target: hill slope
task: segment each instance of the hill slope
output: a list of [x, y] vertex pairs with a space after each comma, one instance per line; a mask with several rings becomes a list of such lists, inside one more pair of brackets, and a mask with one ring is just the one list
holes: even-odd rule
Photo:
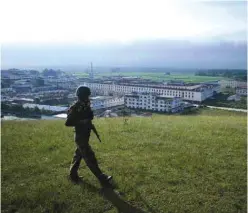
[[116, 191], [101, 189], [96, 179], [85, 166], [83, 161], [79, 173], [84, 176], [85, 183], [80, 185], [74, 185], [67, 180], [67, 173], [74, 150], [73, 133], [72, 129], [64, 126], [64, 121], [2, 121], [2, 212], [72, 212], [89, 213], [118, 212], [117, 207], [124, 212], [188, 212], [192, 213], [217, 212], [246, 212], [246, 114], [217, 111], [206, 111], [205, 113], [195, 116], [165, 116], [155, 115], [150, 118], [130, 118], [125, 125], [122, 118], [100, 119], [95, 119], [94, 123], [100, 132], [103, 143], [99, 144], [92, 132], [91, 143], [103, 171], [114, 176]]

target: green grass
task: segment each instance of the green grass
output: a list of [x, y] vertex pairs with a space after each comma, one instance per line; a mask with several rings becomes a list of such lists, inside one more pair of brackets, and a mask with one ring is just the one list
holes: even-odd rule
[[[182, 80], [189, 83], [191, 82], [193, 83], [202, 82], [219, 80], [224, 79], [223, 77], [219, 77], [201, 76], [196, 76], [193, 74], [178, 74], [164, 75], [164, 73], [158, 72], [150, 72], [152, 73], [144, 72], [120, 72], [116, 73], [106, 72], [100, 72], [97, 74], [95, 74], [95, 78], [100, 78], [103, 76], [119, 75], [120, 74], [124, 76], [139, 76], [145, 79], [151, 79], [156, 81], [169, 80]], [[78, 76], [87, 77], [88, 75], [89, 74], [83, 73], [78, 73]]]
[[204, 110], [199, 115], [181, 116], [154, 115], [146, 118], [129, 118], [126, 126], [121, 118], [98, 118], [94, 122], [101, 135], [103, 143], [99, 143], [93, 133], [90, 142], [104, 172], [113, 175], [117, 190], [101, 190], [99, 183], [82, 162], [80, 173], [84, 176], [85, 183], [80, 185], [74, 185], [67, 180], [68, 170], [74, 149], [73, 130], [64, 126], [64, 121], [2, 121], [2, 212], [36, 213], [43, 212], [49, 212], [111, 213], [118, 212], [117, 207], [125, 212], [141, 212], [136, 209], [144, 210], [142, 212], [191, 213], [207, 213], [211, 212], [222, 213], [246, 212], [246, 124], [246, 114], [216, 110]]

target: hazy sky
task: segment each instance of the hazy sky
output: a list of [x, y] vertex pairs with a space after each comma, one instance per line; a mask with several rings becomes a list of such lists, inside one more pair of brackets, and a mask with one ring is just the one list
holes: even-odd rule
[[238, 0], [230, 1], [214, 0], [216, 1], [166, 0], [159, 1], [157, 0], [123, 0], [121, 1], [115, 0], [41, 0], [4, 0], [1, 5], [2, 9], [1, 13], [2, 19], [1, 28], [4, 30], [0, 33], [2, 42], [62, 42], [98, 41], [107, 40], [128, 41], [134, 39], [160, 38], [179, 39], [208, 39], [212, 37], [217, 37], [227, 39], [232, 35], [232, 40], [236, 40], [245, 39], [246, 25], [246, 3]]
[[[63, 45], [77, 44], [85, 49], [84, 45], [89, 44], [100, 45], [101, 52], [105, 58], [107, 53], [102, 50], [103, 43], [111, 43], [111, 49], [116, 45], [131, 45], [140, 40], [145, 41], [158, 40], [189, 41], [195, 43], [208, 44], [211, 46], [213, 42], [218, 46], [217, 42], [228, 42], [229, 48], [231, 44], [237, 50], [237, 43], [245, 43], [247, 30], [246, 1], [224, 1], [220, 0], [210, 1], [176, 0], [165, 0], [161, 1], [155, 0], [124, 0], [120, 1], [116, 0], [24, 0], [6, 0], [1, 2], [1, 32], [0, 36], [2, 44], [2, 66], [12, 66], [27, 64], [27, 57], [31, 62], [35, 60], [37, 64], [45, 64], [42, 58], [46, 59], [46, 54], [48, 50], [38, 48], [43, 46], [52, 46], [56, 43]], [[94, 60], [99, 53], [99, 49], [94, 46], [91, 58], [87, 56], [87, 60]], [[155, 58], [156, 52], [154, 49], [145, 57]], [[67, 55], [57, 51], [56, 62], [60, 63], [60, 54]], [[225, 58], [220, 58], [221, 62], [229, 59], [230, 55]], [[33, 57], [34, 54], [39, 55], [39, 60]], [[110, 64], [115, 60], [106, 59]], [[77, 54], [86, 55], [78, 50]], [[52, 63], [55, 60], [50, 60], [48, 64]], [[86, 63], [86, 61], [82, 61], [79, 63]], [[247, 57], [242, 56], [242, 60]], [[106, 44], [105, 48], [109, 48]]]

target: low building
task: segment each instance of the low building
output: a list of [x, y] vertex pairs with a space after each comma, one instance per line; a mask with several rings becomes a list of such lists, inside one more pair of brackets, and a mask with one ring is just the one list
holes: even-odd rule
[[91, 102], [91, 107], [95, 110], [99, 109], [103, 109], [112, 107], [124, 105], [124, 97], [120, 97], [104, 96], [95, 96], [97, 97], [92, 97], [90, 98]]
[[32, 90], [32, 85], [30, 84], [16, 84], [12, 85], [12, 90], [13, 88], [16, 92], [21, 93], [30, 93]]
[[18, 98], [16, 97], [12, 99], [14, 103], [24, 104], [27, 103], [34, 103], [34, 99], [28, 98]]
[[1, 88], [1, 93], [5, 93], [14, 92], [16, 91], [12, 88]]
[[236, 90], [236, 94], [239, 95], [243, 96], [247, 96], [247, 86], [242, 86], [244, 87], [238, 87]]
[[164, 112], [171, 112], [173, 113], [182, 111], [184, 108], [184, 104], [182, 100], [182, 98], [178, 97], [169, 98], [158, 94], [156, 93], [137, 93], [135, 92], [124, 96], [125, 105], [126, 107], [136, 109], [140, 109], [153, 111]]
[[235, 88], [247, 86], [247, 82], [243, 81], [229, 80], [222, 80], [220, 81], [219, 82], [219, 83], [222, 89], [223, 88], [229, 88], [227, 87], [231, 88]]
[[25, 108], [29, 107], [27, 108], [33, 108], [38, 107], [41, 111], [42, 109], [51, 111], [56, 112], [60, 112], [67, 111], [68, 109], [68, 107], [54, 106], [47, 105], [33, 104], [25, 103], [27, 104], [23, 104], [24, 109]]
[[238, 95], [234, 95], [230, 96], [226, 99], [229, 101], [240, 101], [241, 99], [242, 98]]

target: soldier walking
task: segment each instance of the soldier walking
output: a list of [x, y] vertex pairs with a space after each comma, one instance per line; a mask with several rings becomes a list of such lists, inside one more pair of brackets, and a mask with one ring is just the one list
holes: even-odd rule
[[75, 129], [75, 138], [76, 148], [71, 164], [69, 177], [71, 181], [78, 183], [80, 180], [78, 173], [79, 166], [82, 159], [83, 158], [86, 164], [91, 171], [98, 179], [102, 185], [108, 184], [112, 177], [107, 175], [102, 172], [98, 165], [98, 163], [94, 153], [91, 148], [89, 144], [90, 133], [92, 128], [92, 121], [94, 116], [90, 106], [90, 102], [89, 97], [91, 93], [88, 87], [81, 86], [77, 89], [76, 94], [79, 100], [69, 108], [67, 118], [65, 125], [69, 127], [73, 126]]

